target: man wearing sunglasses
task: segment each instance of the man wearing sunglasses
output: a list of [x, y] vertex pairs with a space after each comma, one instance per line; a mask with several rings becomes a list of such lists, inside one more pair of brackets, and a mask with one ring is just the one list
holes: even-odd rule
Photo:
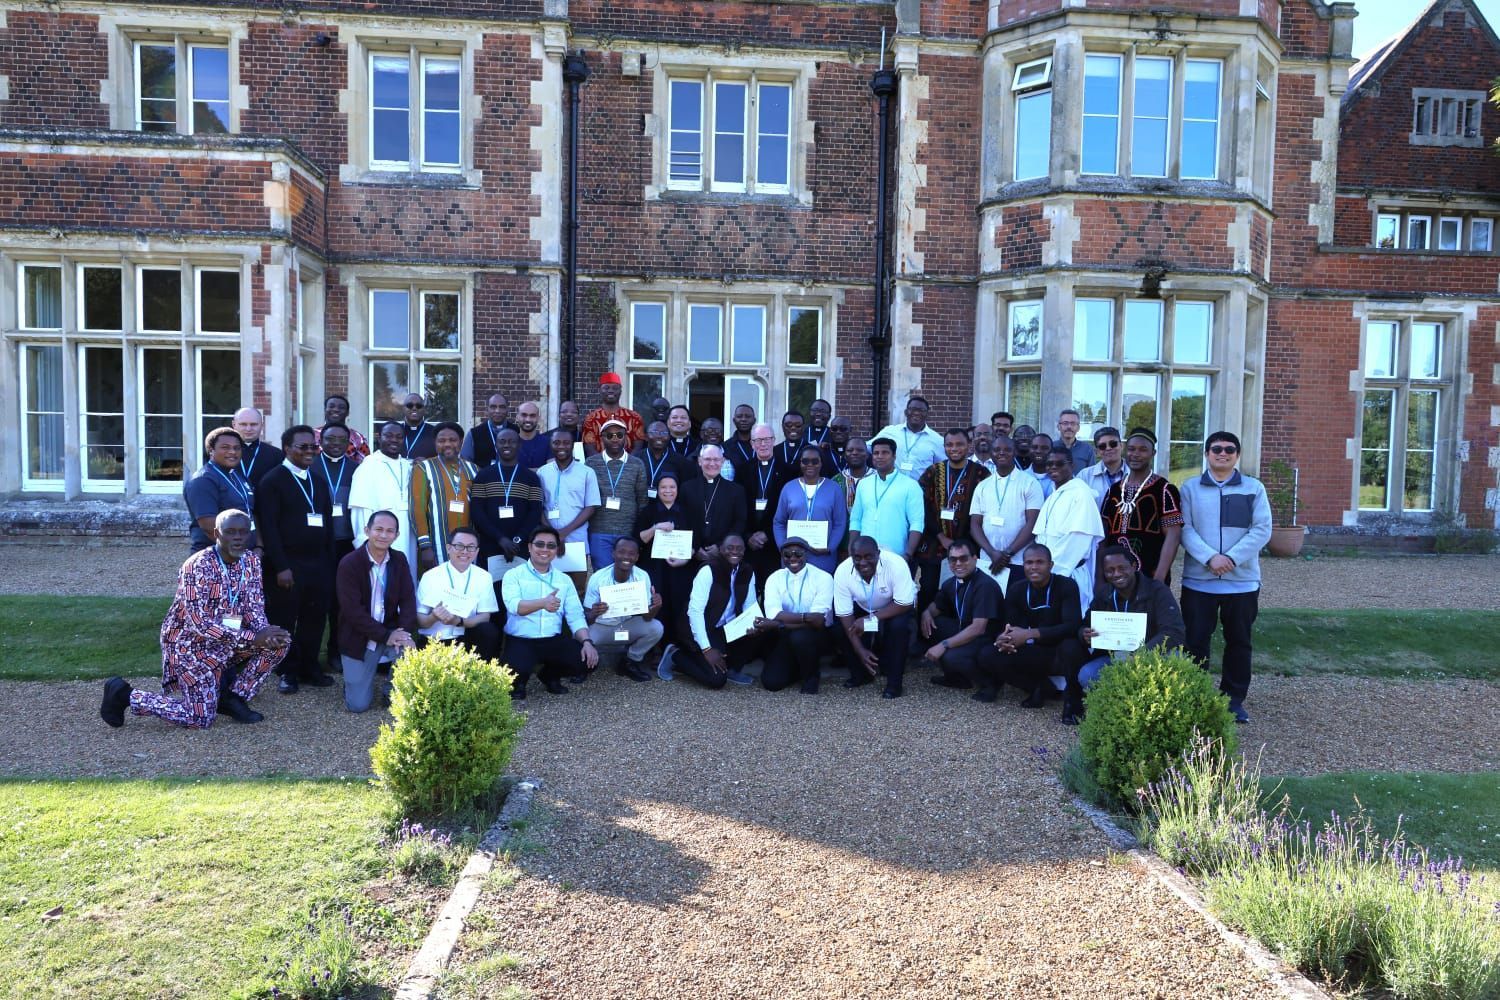
[[422, 395], [413, 393], [406, 396], [403, 402], [405, 418], [402, 426], [403, 434], [402, 457], [414, 462], [436, 457], [437, 449], [434, 428], [429, 425], [425, 419], [426, 405]]
[[1004, 597], [998, 584], [986, 573], [978, 572], [978, 548], [968, 537], [955, 539], [948, 547], [946, 560], [953, 575], [940, 586], [934, 600], [921, 615], [920, 630], [923, 639], [931, 643], [924, 653], [925, 659], [939, 667], [941, 674], [932, 678], [933, 684], [953, 688], [970, 688], [974, 682], [980, 651], [999, 634], [1004, 624]]
[[1181, 486], [1183, 513], [1182, 544], [1186, 552], [1181, 602], [1187, 637], [1186, 650], [1207, 670], [1212, 636], [1222, 620], [1225, 642], [1220, 689], [1230, 697], [1230, 710], [1240, 724], [1250, 721], [1244, 703], [1251, 677], [1252, 627], [1257, 614], [1260, 585], [1259, 552], [1270, 538], [1272, 523], [1268, 499], [1262, 483], [1238, 471], [1240, 440], [1228, 431], [1211, 433], [1205, 445], [1208, 471]]
[[1119, 430], [1113, 427], [1102, 427], [1094, 433], [1094, 448], [1099, 458], [1097, 462], [1084, 468], [1077, 474], [1077, 478], [1087, 484], [1094, 494], [1099, 505], [1103, 502], [1111, 487], [1125, 478], [1127, 470], [1124, 455], [1123, 439]]

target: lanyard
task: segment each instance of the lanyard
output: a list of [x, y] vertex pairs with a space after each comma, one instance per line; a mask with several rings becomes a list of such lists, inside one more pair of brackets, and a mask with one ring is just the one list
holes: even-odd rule
[[396, 461], [388, 459], [384, 464], [397, 486], [400, 494], [404, 501], [407, 490], [407, 484], [403, 482], [401, 477], [396, 469]]
[[828, 447], [827, 451], [836, 474], [842, 474], [848, 465], [843, 459], [842, 454]]
[[463, 468], [461, 464], [459, 474], [456, 476], [450, 473], [446, 464], [440, 458], [436, 461], [442, 469], [445, 477], [448, 481], [452, 491], [452, 495], [455, 500], [460, 499], [460, 492], [463, 476]]
[[807, 515], [807, 520], [813, 520], [814, 502], [817, 495], [821, 487], [823, 480], [820, 479], [819, 483], [815, 485], [810, 493], [806, 490], [806, 484], [804, 483], [803, 487], [805, 495]]
[[[784, 462], [789, 465], [793, 463], [793, 459], [796, 453], [802, 446], [802, 442], [798, 441], [784, 441], [781, 446], [782, 457]], [[790, 446], [791, 452], [787, 451]]]
[[750, 461], [753, 457], [753, 449], [748, 448], [743, 440], [736, 437], [734, 442], [742, 458], [746, 461]]
[[504, 486], [504, 506], [510, 506], [510, 496], [513, 485], [519, 469], [519, 462], [512, 469], [512, 473], [508, 481], [503, 474], [503, 466], [496, 466], [499, 470], [499, 478]]
[[262, 442], [257, 440], [254, 451], [249, 462], [248, 467], [244, 462], [241, 458], [240, 470], [243, 477], [248, 480], [253, 470], [258, 457]]
[[328, 471], [330, 463], [326, 456], [320, 456], [321, 462], [325, 472], [325, 479], [329, 485], [331, 497], [336, 501], [339, 495], [346, 466], [347, 459], [338, 460], [339, 476], [336, 483]]
[[952, 482], [947, 491], [947, 500], [945, 506], [949, 509], [955, 509], [954, 504], [954, 496], [963, 483], [964, 473], [963, 469], [955, 476], [952, 471], [951, 466], [945, 463], [945, 479], [952, 477]]
[[[789, 578], [794, 576], [798, 579], [799, 585], [796, 598], [793, 602], [791, 610], [798, 613], [805, 613], [803, 606], [803, 594], [805, 590], [808, 574], [804, 566], [804, 571], [794, 574], [788, 573]], [[787, 591], [790, 598], [790, 586], [788, 584]]]
[[[606, 475], [609, 481], [610, 493], [610, 497], [617, 497], [617, 490], [618, 484], [623, 475], [625, 464], [624, 459], [610, 459], [606, 458], [604, 463]], [[608, 467], [611, 462], [618, 462], [620, 467], [617, 475], [610, 475]]]
[[773, 463], [768, 462], [763, 464], [758, 464], [756, 470], [759, 483], [761, 498], [766, 498], [768, 494], [768, 487], [775, 470]]
[[[462, 593], [466, 596], [472, 579], [472, 574], [466, 570], [463, 575], [465, 582]], [[451, 564], [445, 567], [445, 571], [450, 584], [450, 589], [457, 587], [452, 577]]]
[[485, 420], [485, 424], [492, 442], [492, 451], [498, 453], [498, 436], [494, 426], [489, 420]]
[[825, 425], [821, 432], [817, 438], [813, 438], [812, 433], [812, 427], [805, 431], [807, 443], [815, 443], [821, 445], [826, 441], [829, 428]]
[[954, 601], [957, 614], [957, 619], [960, 627], [966, 627], [964, 620], [964, 607], [967, 596], [966, 589], [968, 585], [968, 580], [958, 580], [955, 584]]
[[243, 557], [237, 564], [238, 587], [222, 556], [216, 544], [213, 550], [224, 575], [225, 583], [231, 609], [238, 608], [240, 591], [244, 584], [245, 577]]
[[230, 475], [226, 474], [218, 465], [211, 463], [211, 466], [226, 483], [242, 498], [246, 505], [248, 514], [250, 503], [250, 493], [248, 483], [242, 486]]
[[527, 564], [527, 569], [533, 577], [551, 591], [556, 593], [557, 589], [553, 581], [553, 571], [550, 566], [545, 577], [537, 573], [532, 563], [528, 560]]
[[[680, 440], [681, 445], [680, 454], [687, 455], [690, 451], [690, 439], [686, 438]], [[678, 452], [678, 439], [673, 438], [669, 438], [669, 450], [673, 452]]]
[[1044, 598], [1044, 604], [1037, 606], [1032, 604], [1032, 588], [1028, 585], [1027, 591], [1027, 601], [1028, 609], [1032, 611], [1037, 611], [1046, 609], [1050, 609], [1050, 597], [1052, 586], [1050, 580]]
[[315, 496], [315, 488], [310, 476], [308, 477], [307, 488], [303, 489], [302, 478], [294, 474], [292, 477], [299, 491], [307, 503], [310, 513], [316, 513]]
[[670, 450], [664, 453], [659, 461], [652, 463], [649, 448], [644, 454], [648, 468], [650, 484], [654, 486], [657, 482], [662, 468], [670, 456]]
[[[557, 509], [561, 510], [562, 504], [562, 487], [563, 471], [562, 467], [555, 465], [555, 459], [553, 463], [556, 474], [553, 489], [553, 503]], [[571, 460], [568, 467], [573, 467]]]
[[[910, 431], [906, 427], [902, 427], [903, 438], [906, 448], [905, 456], [908, 462], [915, 463], [914, 448], [912, 443]], [[918, 431], [917, 440], [919, 444], [922, 439], [922, 434]]]
[[1005, 508], [1004, 506], [1011, 483], [1011, 477], [1016, 473], [1013, 468], [1011, 475], [991, 477], [994, 479], [1000, 479], [1003, 483], [1003, 489], [999, 489], [996, 505], [996, 513], [1003, 518]]
[[[1115, 612], [1118, 612], [1121, 610], [1119, 606], [1118, 595], [1119, 591], [1112, 591], [1111, 597]], [[1133, 599], [1133, 594], [1131, 598], [1127, 598], [1124, 611], [1129, 612], [1131, 600]]]
[[424, 434], [428, 426], [425, 419], [418, 429], [416, 435], [405, 446], [405, 457], [409, 459], [413, 450]]
[[881, 479], [877, 473], [876, 483], [872, 487], [872, 491], [875, 495], [875, 505], [878, 509], [880, 503], [886, 493], [888, 493], [898, 474], [893, 472], [886, 480], [884, 492], [880, 490]]

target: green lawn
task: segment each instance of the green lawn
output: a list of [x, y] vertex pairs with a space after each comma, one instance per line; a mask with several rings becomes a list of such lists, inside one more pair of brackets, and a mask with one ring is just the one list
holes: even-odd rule
[[425, 932], [424, 892], [393, 873], [393, 853], [380, 842], [389, 825], [388, 798], [365, 782], [283, 780], [183, 781], [0, 781], [0, 977], [6, 995], [60, 998], [171, 997], [239, 998], [272, 996], [368, 996], [390, 984]]
[[116, 676], [158, 676], [162, 664], [158, 633], [170, 601], [163, 598], [60, 597], [52, 596], [0, 596], [0, 634], [6, 638], [0, 645], [0, 680], [87, 680]]
[[1259, 673], [1310, 675], [1332, 673], [1403, 679], [1449, 677], [1500, 680], [1500, 658], [1493, 654], [1494, 637], [1500, 633], [1500, 612], [1463, 610], [1421, 611], [1360, 610], [1332, 611], [1265, 609], [1256, 620], [1254, 639], [1255, 670]]

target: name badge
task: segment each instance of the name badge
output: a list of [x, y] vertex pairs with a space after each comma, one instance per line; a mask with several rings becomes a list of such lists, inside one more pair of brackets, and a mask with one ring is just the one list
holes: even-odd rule
[[336, 503], [332, 505], [332, 516], [336, 518], [344, 516], [344, 510], [343, 505]]
[[991, 514], [985, 522], [992, 527], [1003, 527], [1005, 523], [1003, 516]]
[[956, 517], [956, 512], [951, 509], [943, 509], [940, 513], [941, 520], [946, 521], [954, 521]]
[[900, 463], [900, 470], [910, 472], [915, 468], [914, 463], [909, 461]]
[[879, 619], [873, 614], [864, 618], [863, 623], [863, 631], [867, 633], [878, 633], [879, 629]]
[[222, 618], [222, 624], [224, 628], [235, 631], [241, 630], [243, 625], [243, 621], [241, 617], [231, 616], [226, 616]]
[[501, 519], [507, 519], [514, 518], [515, 515], [513, 506], [503, 506], [498, 509], [498, 517]]
[[755, 500], [755, 508], [757, 512], [764, 512], [768, 507], [768, 500], [763, 498]]
[[549, 520], [556, 521], [561, 519], [561, 513], [560, 509], [552, 509], [547, 512], [547, 516]]
[[621, 509], [621, 500], [617, 497], [610, 497], [605, 500], [606, 510], [617, 511]]
[[630, 634], [628, 630], [614, 630], [614, 642], [628, 642], [630, 638]]
[[658, 495], [658, 491], [654, 488], [646, 490], [646, 495], [648, 499], [656, 499]]
[[466, 503], [458, 500], [448, 501], [448, 509], [449, 513], [463, 515], [466, 511]]
[[250, 529], [253, 533], [256, 529], [256, 522], [252, 519], [250, 523]]
[[320, 528], [324, 527], [324, 516], [320, 513], [309, 513], [307, 516], [307, 527]]

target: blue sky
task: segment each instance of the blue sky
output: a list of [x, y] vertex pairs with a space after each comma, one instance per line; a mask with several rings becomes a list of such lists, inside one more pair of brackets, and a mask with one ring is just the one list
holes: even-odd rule
[[[1431, 0], [1355, 0], [1359, 15], [1355, 21], [1353, 52], [1357, 56], [1368, 54], [1387, 39], [1406, 27], [1428, 8]], [[1500, 0], [1478, 0], [1477, 5], [1492, 27], [1500, 32]]]

